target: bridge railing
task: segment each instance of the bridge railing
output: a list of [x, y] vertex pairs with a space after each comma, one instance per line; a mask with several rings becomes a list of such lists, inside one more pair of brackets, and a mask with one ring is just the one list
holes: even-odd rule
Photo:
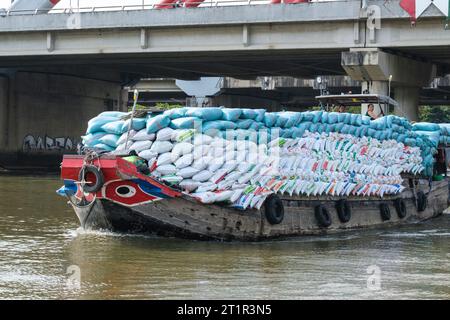
[[[173, 8], [166, 7], [162, 8], [161, 6], [171, 6], [171, 4], [166, 4], [162, 5], [157, 3], [152, 4], [142, 4], [114, 6], [92, 6], [78, 7], [74, 6], [70, 7], [59, 7], [51, 9], [50, 12], [47, 10], [41, 10], [37, 9], [33, 10], [10, 10], [0, 9], [0, 15], [4, 16], [13, 15], [33, 15], [49, 13], [52, 14], [67, 14], [93, 12], [116, 11], [127, 11], [150, 10], [165, 10], [178, 8], [175, 4]], [[195, 11], [195, 7], [203, 8], [208, 7], [231, 6], [258, 5], [269, 5], [267, 4], [278, 5], [282, 3], [271, 3], [271, 0], [206, 0], [204, 1], [198, 0], [198, 2], [193, 1], [188, 4], [194, 7], [188, 8]], [[309, 2], [324, 2], [347, 1], [349, 0], [312, 0]], [[298, 6], [306, 4], [298, 2]], [[288, 0], [283, 0], [287, 3]]]

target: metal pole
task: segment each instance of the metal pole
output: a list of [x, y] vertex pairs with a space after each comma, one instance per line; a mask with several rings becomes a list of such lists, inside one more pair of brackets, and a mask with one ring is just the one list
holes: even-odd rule
[[127, 137], [125, 145], [125, 150], [128, 150], [128, 144], [130, 133], [132, 127], [134, 116], [134, 112], [135, 114], [138, 99], [139, 93], [139, 92], [136, 88], [134, 91], [134, 98], [133, 96], [134, 101], [131, 116], [129, 126], [128, 125]]
[[388, 95], [390, 99], [391, 96], [391, 84], [393, 76], [391, 74], [389, 77], [389, 82]]

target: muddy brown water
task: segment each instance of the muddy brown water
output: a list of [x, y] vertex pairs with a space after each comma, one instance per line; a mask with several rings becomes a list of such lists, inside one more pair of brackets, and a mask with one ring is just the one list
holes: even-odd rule
[[1, 176], [0, 177], [0, 299], [315, 299], [450, 299], [450, 216], [446, 215], [426, 222], [393, 229], [358, 231], [323, 237], [304, 237], [260, 243], [234, 243], [204, 242], [99, 232], [86, 232], [80, 229], [75, 215], [64, 199], [55, 194], [55, 190], [61, 186], [59, 178], [51, 176]]

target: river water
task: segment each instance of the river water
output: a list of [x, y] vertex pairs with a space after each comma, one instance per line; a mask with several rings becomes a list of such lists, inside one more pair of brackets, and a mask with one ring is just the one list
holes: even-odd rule
[[57, 177], [0, 176], [0, 299], [315, 299], [432, 299], [450, 299], [450, 216], [446, 215], [428, 222], [387, 230], [360, 231], [325, 237], [305, 237], [273, 242], [251, 243], [231, 243], [203, 242], [85, 231], [79, 229], [78, 221], [64, 199], [56, 195], [55, 191], [61, 184]]

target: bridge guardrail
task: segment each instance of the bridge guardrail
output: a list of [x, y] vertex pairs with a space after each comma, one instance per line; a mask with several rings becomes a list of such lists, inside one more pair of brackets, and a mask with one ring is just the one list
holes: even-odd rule
[[[31, 10], [14, 10], [0, 9], [0, 15], [4, 16], [15, 15], [33, 15], [50, 13], [51, 14], [67, 14], [91, 12], [110, 11], [127, 11], [150, 10], [166, 10], [171, 8], [158, 8], [158, 3], [152, 4], [127, 5], [117, 6], [98, 6], [76, 7], [53, 8], [49, 13], [48, 10], [41, 10], [37, 9]], [[279, 5], [283, 3], [271, 3], [271, 0], [207, 0], [203, 1], [199, 0], [198, 2], [191, 2], [188, 4], [198, 4], [198, 8], [226, 6], [262, 5], [272, 4], [273, 5]], [[326, 2], [347, 1], [349, 0], [311, 0], [311, 2]], [[305, 5], [308, 3], [290, 3], [289, 4]], [[195, 9], [195, 7], [191, 8], [185, 8], [188, 9]], [[178, 8], [175, 4], [174, 9]]]

